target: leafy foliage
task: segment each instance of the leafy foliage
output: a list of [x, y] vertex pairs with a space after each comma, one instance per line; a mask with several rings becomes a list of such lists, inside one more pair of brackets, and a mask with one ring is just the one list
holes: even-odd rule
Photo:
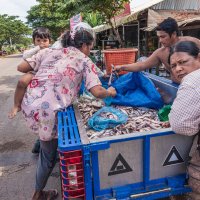
[[34, 28], [41, 26], [47, 27], [51, 31], [53, 39], [56, 39], [65, 29], [69, 27], [69, 15], [66, 11], [60, 12], [60, 9], [63, 5], [62, 1], [52, 0], [36, 0], [40, 3], [39, 4], [32, 7], [31, 8], [28, 12], [27, 20], [29, 25]]
[[103, 18], [101, 14], [97, 12], [95, 13], [96, 12], [87, 13], [83, 12], [85, 13], [81, 13], [83, 17], [83, 21], [86, 21], [87, 22], [93, 27], [100, 25], [104, 22]]
[[5, 14], [4, 15], [0, 15], [0, 49], [2, 48], [3, 44], [10, 44], [12, 41], [12, 44], [22, 44], [26, 45], [26, 44], [30, 43], [30, 40], [26, 38], [31, 34], [31, 29], [20, 20], [16, 19], [19, 17], [15, 16], [9, 16]]
[[28, 11], [28, 24], [35, 28], [39, 26], [44, 26], [50, 29], [53, 35], [54, 39], [59, 36], [59, 35], [64, 29], [69, 28], [69, 19], [76, 14], [81, 13], [85, 21], [86, 21], [92, 26], [96, 26], [101, 24], [104, 22], [109, 23], [113, 29], [113, 31], [120, 41], [119, 35], [117, 31], [115, 22], [112, 17], [116, 16], [124, 7], [124, 3], [129, 2], [129, 0], [36, 0], [40, 3], [38, 5], [31, 7], [30, 11]]
[[76, 13], [82, 12], [83, 13], [87, 12], [88, 13], [97, 13], [101, 15], [101, 19], [107, 23], [111, 25], [112, 29], [118, 40], [121, 45], [122, 43], [122, 42], [115, 23], [114, 16], [118, 15], [124, 7], [124, 3], [130, 2], [128, 1], [130, 0], [103, 0], [105, 1], [99, 0], [63, 0], [63, 4], [62, 11], [66, 10], [65, 11], [73, 13], [72, 15]]

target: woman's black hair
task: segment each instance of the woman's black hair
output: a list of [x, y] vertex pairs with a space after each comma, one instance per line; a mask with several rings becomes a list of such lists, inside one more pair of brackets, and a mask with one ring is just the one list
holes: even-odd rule
[[183, 41], [179, 42], [172, 47], [170, 49], [169, 59], [168, 60], [170, 65], [170, 59], [173, 53], [178, 52], [184, 52], [190, 54], [188, 55], [195, 57], [193, 58], [197, 58], [199, 53], [199, 48], [195, 42], [189, 41]]
[[160, 23], [158, 25], [156, 28], [156, 31], [164, 31], [169, 34], [170, 37], [175, 31], [178, 36], [179, 32], [178, 25], [176, 21], [176, 20], [170, 17], [168, 17], [168, 18], [164, 20]]
[[83, 29], [80, 30], [75, 33], [74, 39], [71, 37], [70, 32], [71, 31], [66, 31], [63, 35], [61, 41], [62, 46], [65, 48], [71, 46], [78, 48], [78, 49], [82, 47], [83, 44], [90, 45], [91, 45], [94, 40], [93, 36], [87, 31]]
[[40, 27], [36, 28], [33, 32], [32, 37], [34, 41], [36, 37], [43, 39], [46, 38], [50, 40], [51, 40], [51, 35], [49, 29], [44, 27]]

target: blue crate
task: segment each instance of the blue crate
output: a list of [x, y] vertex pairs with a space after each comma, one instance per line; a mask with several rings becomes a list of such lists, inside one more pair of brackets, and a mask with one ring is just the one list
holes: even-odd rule
[[81, 141], [79, 132], [76, 120], [74, 111], [73, 106], [70, 106], [63, 111], [59, 111], [58, 114], [58, 147], [60, 151], [67, 151], [79, 149], [81, 148]]

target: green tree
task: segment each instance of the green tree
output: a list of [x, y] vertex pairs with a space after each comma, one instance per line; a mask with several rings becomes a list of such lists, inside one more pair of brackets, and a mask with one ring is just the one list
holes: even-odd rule
[[19, 17], [15, 16], [9, 16], [5, 14], [6, 15], [0, 15], [0, 49], [2, 49], [3, 44], [7, 44], [14, 45], [21, 43], [22, 44], [26, 44], [30, 42], [31, 41], [27, 39], [31, 32], [31, 29], [20, 20], [16, 19]]
[[62, 6], [62, 11], [74, 13], [82, 12], [93, 13], [100, 13], [105, 22], [109, 24], [110, 25], [120, 44], [122, 45], [122, 42], [119, 34], [118, 31], [115, 20], [114, 21], [114, 16], [118, 15], [122, 10], [124, 7], [124, 3], [126, 3], [130, 1], [128, 0], [103, 0], [105, 1], [99, 0], [63, 0], [64, 4], [63, 8]]
[[31, 7], [30, 11], [28, 11], [28, 17], [27, 15], [28, 24], [35, 28], [39, 26], [44, 26], [50, 29], [53, 35], [54, 39], [59, 36], [60, 33], [65, 29], [69, 27], [69, 19], [74, 15], [81, 13], [84, 19], [92, 26], [96, 26], [101, 24], [105, 22], [111, 25], [112, 29], [121, 45], [122, 43], [114, 18], [124, 7], [124, 3], [129, 2], [129, 0], [83, 0], [36, 0], [39, 4], [35, 6]]
[[103, 19], [102, 15], [100, 13], [96, 12], [86, 13], [88, 12], [82, 12], [81, 14], [83, 18], [83, 20], [87, 22], [93, 27], [97, 26], [102, 24], [104, 20]]
[[69, 28], [69, 14], [66, 12], [60, 12], [60, 9], [63, 5], [62, 0], [58, 1], [59, 0], [38, 0], [36, 1], [40, 4], [30, 7], [32, 8], [28, 11], [27, 22], [31, 27], [35, 28], [41, 26], [47, 27], [51, 31], [53, 39], [55, 39], [67, 28]]

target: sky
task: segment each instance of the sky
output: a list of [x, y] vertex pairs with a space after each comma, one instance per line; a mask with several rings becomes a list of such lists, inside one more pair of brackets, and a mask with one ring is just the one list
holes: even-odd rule
[[19, 16], [19, 20], [20, 19], [24, 22], [26, 22], [27, 11], [30, 10], [30, 7], [37, 4], [36, 0], [0, 0], [0, 14], [6, 14], [10, 15]]
[[135, 12], [134, 13], [142, 10], [158, 3], [164, 1], [162, 0], [130, 0], [130, 4], [131, 12]]
[[[20, 19], [25, 22], [26, 22], [27, 11], [30, 10], [30, 7], [37, 4], [36, 0], [0, 0], [0, 14], [3, 15], [1, 14], [15, 15], [19, 16], [19, 20]], [[147, 7], [150, 3], [151, 5], [162, 1], [164, 0], [131, 0], [131, 4], [130, 2], [131, 8], [131, 12], [137, 12], [139, 8], [139, 11], [141, 6], [143, 7], [145, 6], [144, 3]]]

